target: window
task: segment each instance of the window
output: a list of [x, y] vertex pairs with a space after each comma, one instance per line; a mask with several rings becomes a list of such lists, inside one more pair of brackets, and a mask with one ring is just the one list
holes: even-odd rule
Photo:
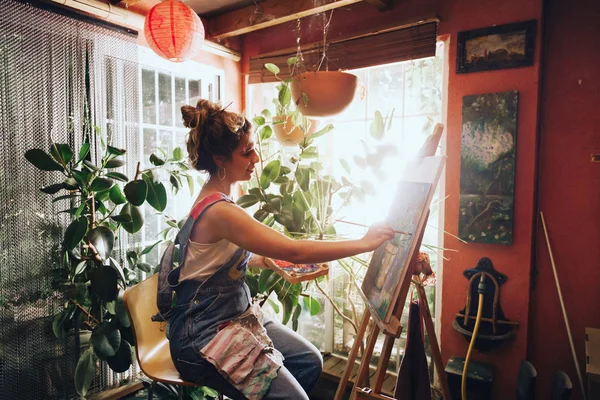
[[[183, 126], [180, 110], [182, 105], [195, 105], [198, 99], [203, 98], [213, 101], [222, 101], [223, 71], [190, 61], [179, 64], [172, 63], [160, 58], [149, 49], [140, 47], [139, 52], [141, 92], [140, 97], [141, 110], [140, 115], [141, 126], [140, 133], [142, 167], [150, 167], [149, 156], [159, 148], [163, 148], [170, 156], [176, 147], [181, 147], [186, 155], [185, 142], [189, 130]], [[171, 194], [164, 213], [177, 221], [186, 216], [199, 191], [203, 178], [200, 173], [195, 173], [192, 185], [184, 185], [179, 189], [183, 192], [174, 199]], [[160, 234], [167, 226], [165, 220], [152, 207], [144, 206], [145, 223], [142, 235], [143, 244], [147, 245], [156, 241]], [[147, 257], [146, 261], [153, 265], [157, 264], [162, 249], [156, 247]], [[169, 180], [168, 176], [160, 176], [163, 181]]]
[[[395, 154], [382, 160], [381, 171], [375, 179], [368, 168], [353, 168], [351, 177], [373, 182], [374, 195], [367, 196], [364, 203], [355, 203], [338, 217], [355, 222], [369, 224], [385, 218], [393, 200], [396, 178], [394, 171], [401, 171], [406, 161], [412, 157], [432, 132], [435, 124], [443, 121], [443, 92], [444, 44], [439, 41], [435, 57], [366, 68], [352, 71], [359, 79], [359, 87], [354, 100], [344, 112], [327, 121], [319, 121], [323, 126], [330, 121], [336, 128], [319, 141], [319, 154], [324, 155], [319, 161], [325, 163], [333, 176], [339, 176], [344, 172], [340, 159], [351, 160], [364, 156], [363, 143], [369, 146], [380, 145], [396, 149]], [[301, 318], [298, 331], [323, 351], [330, 352], [343, 357], [349, 353], [354, 343], [355, 332], [351, 323], [341, 317], [319, 291], [311, 284], [314, 297], [319, 299], [323, 307], [320, 315], [311, 318], [307, 311]], [[364, 307], [363, 301], [345, 269], [335, 262], [330, 268], [328, 292], [338, 308], [347, 318], [355, 319], [358, 328]], [[437, 248], [442, 247], [440, 204], [441, 197], [438, 184], [438, 192], [432, 203], [431, 212], [423, 241], [428, 247], [421, 250], [429, 252], [434, 270], [442, 263]], [[247, 107], [251, 116], [258, 115], [262, 109], [270, 107], [275, 90], [276, 83], [249, 85], [248, 92], [249, 103]], [[369, 127], [377, 110], [391, 119], [391, 125], [382, 142], [376, 142], [369, 136]], [[396, 371], [404, 349], [406, 333], [403, 332], [401, 340], [396, 340], [389, 366]], [[336, 224], [337, 232], [358, 238], [364, 229], [341, 224]], [[436, 317], [435, 302], [436, 286], [426, 288], [433, 317]], [[375, 349], [372, 361], [376, 363], [383, 341], [381, 336]], [[360, 286], [366, 267], [359, 272], [356, 284]], [[402, 325], [406, 326], [408, 316], [407, 307], [402, 319]]]

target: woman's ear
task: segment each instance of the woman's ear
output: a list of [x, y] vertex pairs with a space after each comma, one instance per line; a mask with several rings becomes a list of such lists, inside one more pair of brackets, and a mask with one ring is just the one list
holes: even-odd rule
[[225, 160], [225, 157], [221, 156], [213, 156], [213, 160], [218, 167], [221, 168], [223, 167], [223, 164]]

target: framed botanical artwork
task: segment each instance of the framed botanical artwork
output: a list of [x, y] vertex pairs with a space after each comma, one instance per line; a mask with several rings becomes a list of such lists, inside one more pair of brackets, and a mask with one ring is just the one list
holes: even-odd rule
[[536, 20], [521, 22], [461, 32], [458, 33], [456, 73], [463, 73], [514, 68], [533, 65], [536, 29]]

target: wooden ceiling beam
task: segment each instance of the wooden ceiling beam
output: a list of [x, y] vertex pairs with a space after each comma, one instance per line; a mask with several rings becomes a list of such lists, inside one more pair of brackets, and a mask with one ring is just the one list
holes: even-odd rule
[[322, 0], [319, 5], [315, 5], [313, 0], [295, 0], [291, 1], [273, 0], [264, 0], [256, 5], [252, 5], [211, 18], [208, 22], [207, 36], [216, 40], [240, 35], [291, 21], [308, 16], [357, 3], [363, 0]]
[[372, 5], [381, 11], [385, 11], [391, 9], [393, 5], [394, 1], [395, 0], [363, 0], [367, 3]]

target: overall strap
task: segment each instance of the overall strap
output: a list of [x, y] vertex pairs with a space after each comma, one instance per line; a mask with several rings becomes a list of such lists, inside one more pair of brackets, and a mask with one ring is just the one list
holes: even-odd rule
[[177, 235], [175, 241], [169, 245], [163, 254], [160, 263], [158, 273], [159, 275], [158, 280], [157, 303], [159, 312], [151, 318], [154, 321], [165, 321], [170, 317], [173, 294], [172, 296], [173, 289], [168, 280], [168, 276], [174, 267], [174, 261], [176, 250], [176, 246], [179, 245], [178, 258], [178, 266], [182, 265], [184, 261], [187, 248], [194, 223], [203, 215], [205, 211], [215, 204], [222, 201], [233, 202], [228, 197], [221, 193], [215, 193], [206, 197], [195, 205], [185, 223]]

